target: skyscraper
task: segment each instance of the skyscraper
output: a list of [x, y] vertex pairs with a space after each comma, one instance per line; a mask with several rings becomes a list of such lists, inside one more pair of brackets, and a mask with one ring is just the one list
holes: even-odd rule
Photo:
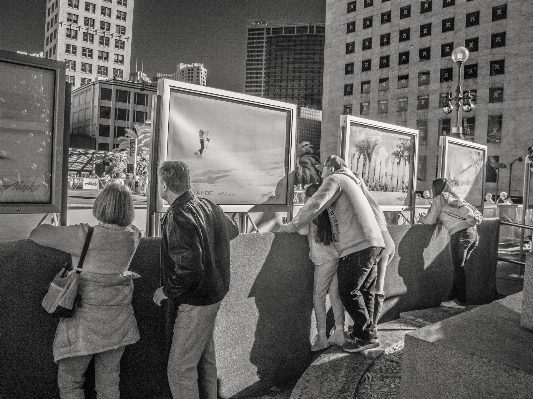
[[[431, 181], [435, 178], [440, 135], [450, 135], [452, 126], [457, 126], [455, 110], [450, 114], [443, 113], [444, 95], [450, 92], [454, 93], [458, 84], [458, 68], [451, 58], [453, 48], [465, 46], [471, 54], [463, 66], [462, 90], [475, 90], [477, 98], [473, 112], [463, 113], [459, 123], [463, 128], [465, 139], [488, 146], [488, 157], [506, 165], [524, 153], [531, 143], [533, 118], [530, 105], [533, 101], [533, 47], [532, 34], [533, 2], [528, 0], [505, 1], [495, 0], [407, 0], [403, 1], [371, 0], [326, 1], [325, 71], [322, 130], [330, 133], [322, 134], [321, 149], [323, 154], [335, 153], [337, 146], [340, 114], [350, 114], [412, 128], [419, 130], [419, 158], [417, 190], [431, 189]], [[521, 195], [522, 177], [521, 168], [514, 167], [512, 195]], [[496, 174], [489, 165], [487, 169], [487, 191], [494, 193], [496, 189]], [[500, 188], [508, 186], [510, 168], [501, 168], [499, 178]]]
[[128, 79], [130, 72], [130, 64], [134, 0], [93, 0], [89, 1], [71, 0], [46, 0], [46, 18], [44, 48], [45, 57], [66, 62], [66, 79], [75, 87], [89, 83], [96, 80], [119, 79]]
[[174, 74], [162, 73], [157, 73], [157, 78], [168, 78], [182, 82], [186, 82], [203, 86], [206, 86], [207, 73], [207, 69], [203, 67], [203, 63], [195, 63], [189, 64], [179, 63], [176, 68], [176, 72]]
[[248, 26], [245, 92], [246, 94], [303, 105], [315, 109], [321, 109], [322, 103], [322, 81], [324, 58], [324, 41], [325, 33], [324, 24], [301, 24], [283, 25], [271, 24], [267, 22], [254, 22]]

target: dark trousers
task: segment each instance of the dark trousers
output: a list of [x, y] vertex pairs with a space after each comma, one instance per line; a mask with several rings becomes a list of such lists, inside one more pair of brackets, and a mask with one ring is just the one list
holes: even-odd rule
[[450, 236], [450, 246], [452, 262], [454, 267], [454, 277], [451, 291], [448, 300], [456, 299], [460, 302], [465, 303], [467, 302], [466, 293], [466, 281], [465, 264], [478, 244], [479, 238], [476, 227], [471, 227], [458, 231]]
[[348, 255], [340, 259], [337, 272], [338, 278], [339, 296], [346, 310], [354, 321], [352, 336], [359, 339], [366, 340], [374, 338], [378, 335], [372, 324], [374, 309], [374, 288], [376, 283], [377, 271], [376, 262], [383, 249], [380, 247], [371, 247]]

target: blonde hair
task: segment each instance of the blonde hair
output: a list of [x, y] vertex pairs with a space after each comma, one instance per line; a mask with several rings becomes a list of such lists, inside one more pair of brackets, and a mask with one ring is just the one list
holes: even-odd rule
[[128, 226], [134, 221], [134, 211], [133, 198], [131, 192], [126, 186], [116, 183], [110, 183], [105, 188], [98, 196], [95, 200], [93, 207], [93, 214], [97, 220], [105, 223], [118, 225], [119, 226]]

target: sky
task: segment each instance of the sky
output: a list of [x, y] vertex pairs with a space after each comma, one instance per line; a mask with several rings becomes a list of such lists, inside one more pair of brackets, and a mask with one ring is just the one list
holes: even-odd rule
[[[207, 68], [207, 86], [238, 92], [244, 92], [245, 61], [246, 57], [246, 27], [248, 22], [259, 20], [274, 21], [278, 23], [315, 23], [324, 22], [326, 0], [135, 0], [134, 8], [133, 39], [131, 61], [131, 70], [135, 70], [136, 60], [139, 70], [143, 64], [145, 73], [150, 77], [156, 76], [156, 72], [175, 73], [177, 63], [187, 63], [200, 62]], [[45, 23], [46, 0], [1, 0], [0, 27], [0, 49], [10, 51], [22, 51], [34, 53], [43, 51]]]

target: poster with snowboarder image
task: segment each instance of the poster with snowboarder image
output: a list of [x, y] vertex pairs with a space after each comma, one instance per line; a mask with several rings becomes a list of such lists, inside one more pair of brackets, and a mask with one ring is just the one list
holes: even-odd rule
[[364, 180], [369, 190], [380, 206], [387, 210], [402, 209], [413, 206], [416, 187], [418, 136], [418, 131], [403, 127], [351, 116], [344, 114], [341, 118], [341, 146], [341, 157], [345, 160], [347, 167]]
[[[246, 95], [172, 81], [165, 79], [165, 83], [171, 87], [168, 97], [168, 117], [163, 112], [161, 126], [169, 128], [161, 130], [161, 152], [165, 160], [182, 160], [189, 166], [192, 191], [198, 196], [207, 198], [228, 209], [243, 211], [263, 206], [272, 209], [288, 209], [292, 201], [292, 177], [289, 172], [293, 169], [296, 106]], [[166, 108], [164, 95], [162, 109]]]

